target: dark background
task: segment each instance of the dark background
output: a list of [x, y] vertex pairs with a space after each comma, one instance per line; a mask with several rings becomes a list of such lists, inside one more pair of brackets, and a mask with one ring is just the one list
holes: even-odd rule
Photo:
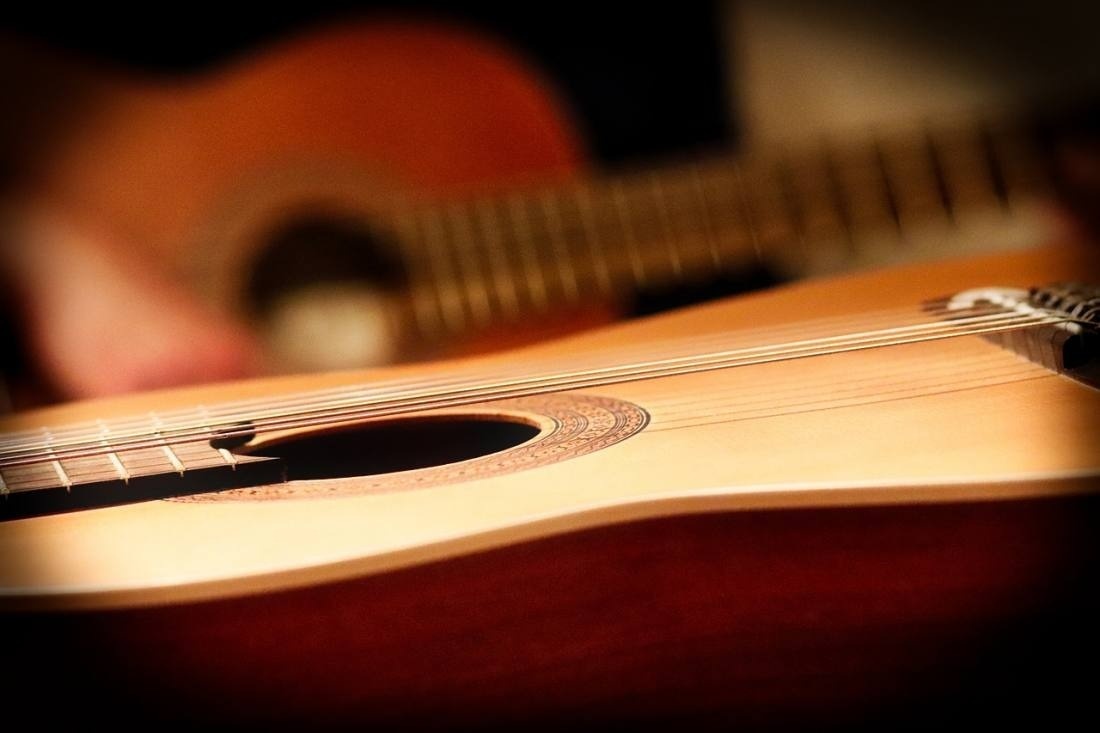
[[[97, 4], [89, 10], [38, 4], [0, 10], [0, 32], [98, 62], [167, 77], [211, 71], [239, 56], [261, 52], [265, 44], [326, 25], [382, 13], [457, 20], [496, 36], [530, 56], [563, 89], [587, 138], [594, 161], [610, 164], [672, 152], [736, 145], [739, 138], [734, 59], [737, 49], [727, 48], [730, 9], [751, 3], [719, 0], [646, 3], [542, 2], [517, 3], [416, 1], [388, 2], [318, 0], [248, 10], [178, 3], [139, 6], [122, 11]], [[1079, 87], [1100, 88], [1100, 4], [1083, 0], [1031, 0], [1009, 3], [974, 0], [833, 0], [825, 4], [808, 0], [753, 0], [802, 23], [819, 23], [822, 19], [891, 42], [914, 44], [934, 59], [1018, 83], [1032, 93]], [[15, 110], [21, 93], [35, 92], [25, 69], [0, 68], [0, 90]]]
[[[728, 76], [723, 36], [722, 2], [640, 3], [611, 8], [591, 3], [554, 3], [332, 2], [324, 0], [224, 15], [180, 4], [152, 5], [113, 15], [100, 9], [85, 16], [28, 9], [8, 14], [6, 24], [12, 35], [107, 64], [167, 77], [213, 71], [238, 56], [261, 52], [264, 44], [325, 25], [381, 13], [442, 18], [467, 24], [500, 38], [530, 57], [565, 92], [596, 162], [614, 163], [691, 148], [708, 148], [733, 143]], [[8, 84], [18, 84], [18, 73]]]

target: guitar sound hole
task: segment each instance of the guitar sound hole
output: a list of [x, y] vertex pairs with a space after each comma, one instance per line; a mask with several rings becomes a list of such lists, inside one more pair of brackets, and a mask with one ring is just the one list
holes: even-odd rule
[[311, 480], [373, 475], [439, 466], [489, 455], [521, 445], [539, 434], [540, 429], [532, 424], [514, 419], [492, 418], [417, 418], [366, 425], [346, 430], [308, 435], [260, 447], [249, 454], [281, 458], [285, 462], [288, 480]]

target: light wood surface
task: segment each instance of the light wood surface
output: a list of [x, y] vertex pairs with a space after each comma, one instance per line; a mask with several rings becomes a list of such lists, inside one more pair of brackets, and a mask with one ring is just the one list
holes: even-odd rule
[[[9, 522], [0, 525], [0, 580], [4, 605], [66, 608], [160, 603], [226, 596], [352, 578], [570, 531], [650, 517], [747, 509], [953, 502], [1062, 495], [1096, 490], [1100, 456], [1094, 437], [1100, 427], [1100, 394], [974, 336], [611, 385], [584, 390], [584, 394], [625, 400], [649, 412], [650, 422], [640, 433], [602, 450], [515, 472], [409, 490], [378, 490], [336, 498], [206, 502], [159, 501]], [[957, 261], [800, 284], [494, 357], [381, 371], [308, 376], [214, 386], [60, 407], [14, 418], [4, 428], [36, 428], [254, 396], [274, 396], [334, 385], [368, 383], [397, 374], [436, 375], [473, 365], [490, 370], [639, 344], [902, 306], [980, 285], [1026, 286], [1096, 274], [1095, 259], [1068, 247], [1000, 257]], [[353, 492], [357, 479], [337, 479]]]

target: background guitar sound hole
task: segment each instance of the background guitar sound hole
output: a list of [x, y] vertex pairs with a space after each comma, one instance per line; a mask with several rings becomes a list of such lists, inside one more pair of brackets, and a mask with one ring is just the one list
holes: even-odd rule
[[539, 434], [540, 429], [534, 425], [516, 420], [461, 417], [432, 419], [412, 419], [375, 424], [342, 431], [313, 435], [277, 443], [249, 452], [254, 455], [277, 457], [285, 460], [288, 480], [327, 479], [371, 475], [439, 466], [480, 457], [519, 446]]
[[262, 317], [270, 311], [278, 297], [294, 289], [317, 284], [351, 281], [389, 290], [405, 286], [407, 279], [401, 265], [379, 245], [377, 234], [369, 229], [366, 223], [337, 215], [315, 213], [286, 220], [269, 233], [248, 275], [246, 300], [254, 315]]
[[384, 364], [403, 360], [403, 328], [394, 321], [393, 303], [395, 295], [408, 287], [404, 268], [365, 221], [333, 213], [317, 212], [288, 219], [271, 230], [265, 237], [247, 273], [244, 296], [245, 306], [265, 343], [268, 358], [277, 370], [288, 372], [333, 370]]

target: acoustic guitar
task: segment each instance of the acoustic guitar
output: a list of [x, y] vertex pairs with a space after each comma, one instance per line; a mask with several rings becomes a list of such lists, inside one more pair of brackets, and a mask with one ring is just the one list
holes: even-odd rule
[[994, 247], [1007, 248], [1041, 242], [1040, 202], [1047, 189], [1045, 159], [1021, 126], [968, 114], [944, 123], [779, 151], [716, 154], [613, 175], [587, 174], [575, 125], [553, 85], [509, 50], [460, 28], [376, 20], [340, 26], [293, 38], [214, 74], [166, 85], [85, 70], [53, 60], [65, 114], [51, 107], [49, 119], [62, 128], [35, 160], [24, 197], [50, 205], [109, 234], [107, 243], [155, 261], [226, 312], [249, 317], [266, 336], [278, 370], [337, 368], [474, 350], [509, 333], [542, 334], [610, 309], [619, 313], [640, 293], [702, 289], [708, 282], [762, 269], [774, 280]]
[[444, 362], [206, 386], [62, 406], [6, 419], [0, 439], [0, 596], [4, 633], [3, 685], [9, 709], [53, 695], [32, 712], [41, 721], [96, 715], [295, 726], [346, 723], [449, 728], [477, 725], [558, 725], [671, 720], [765, 729], [922, 723], [974, 715], [987, 722], [1065, 722], [1085, 711], [1093, 681], [1075, 672], [1096, 650], [1100, 401], [1097, 383], [1099, 310], [1097, 253], [1064, 245], [802, 282], [510, 352]]

